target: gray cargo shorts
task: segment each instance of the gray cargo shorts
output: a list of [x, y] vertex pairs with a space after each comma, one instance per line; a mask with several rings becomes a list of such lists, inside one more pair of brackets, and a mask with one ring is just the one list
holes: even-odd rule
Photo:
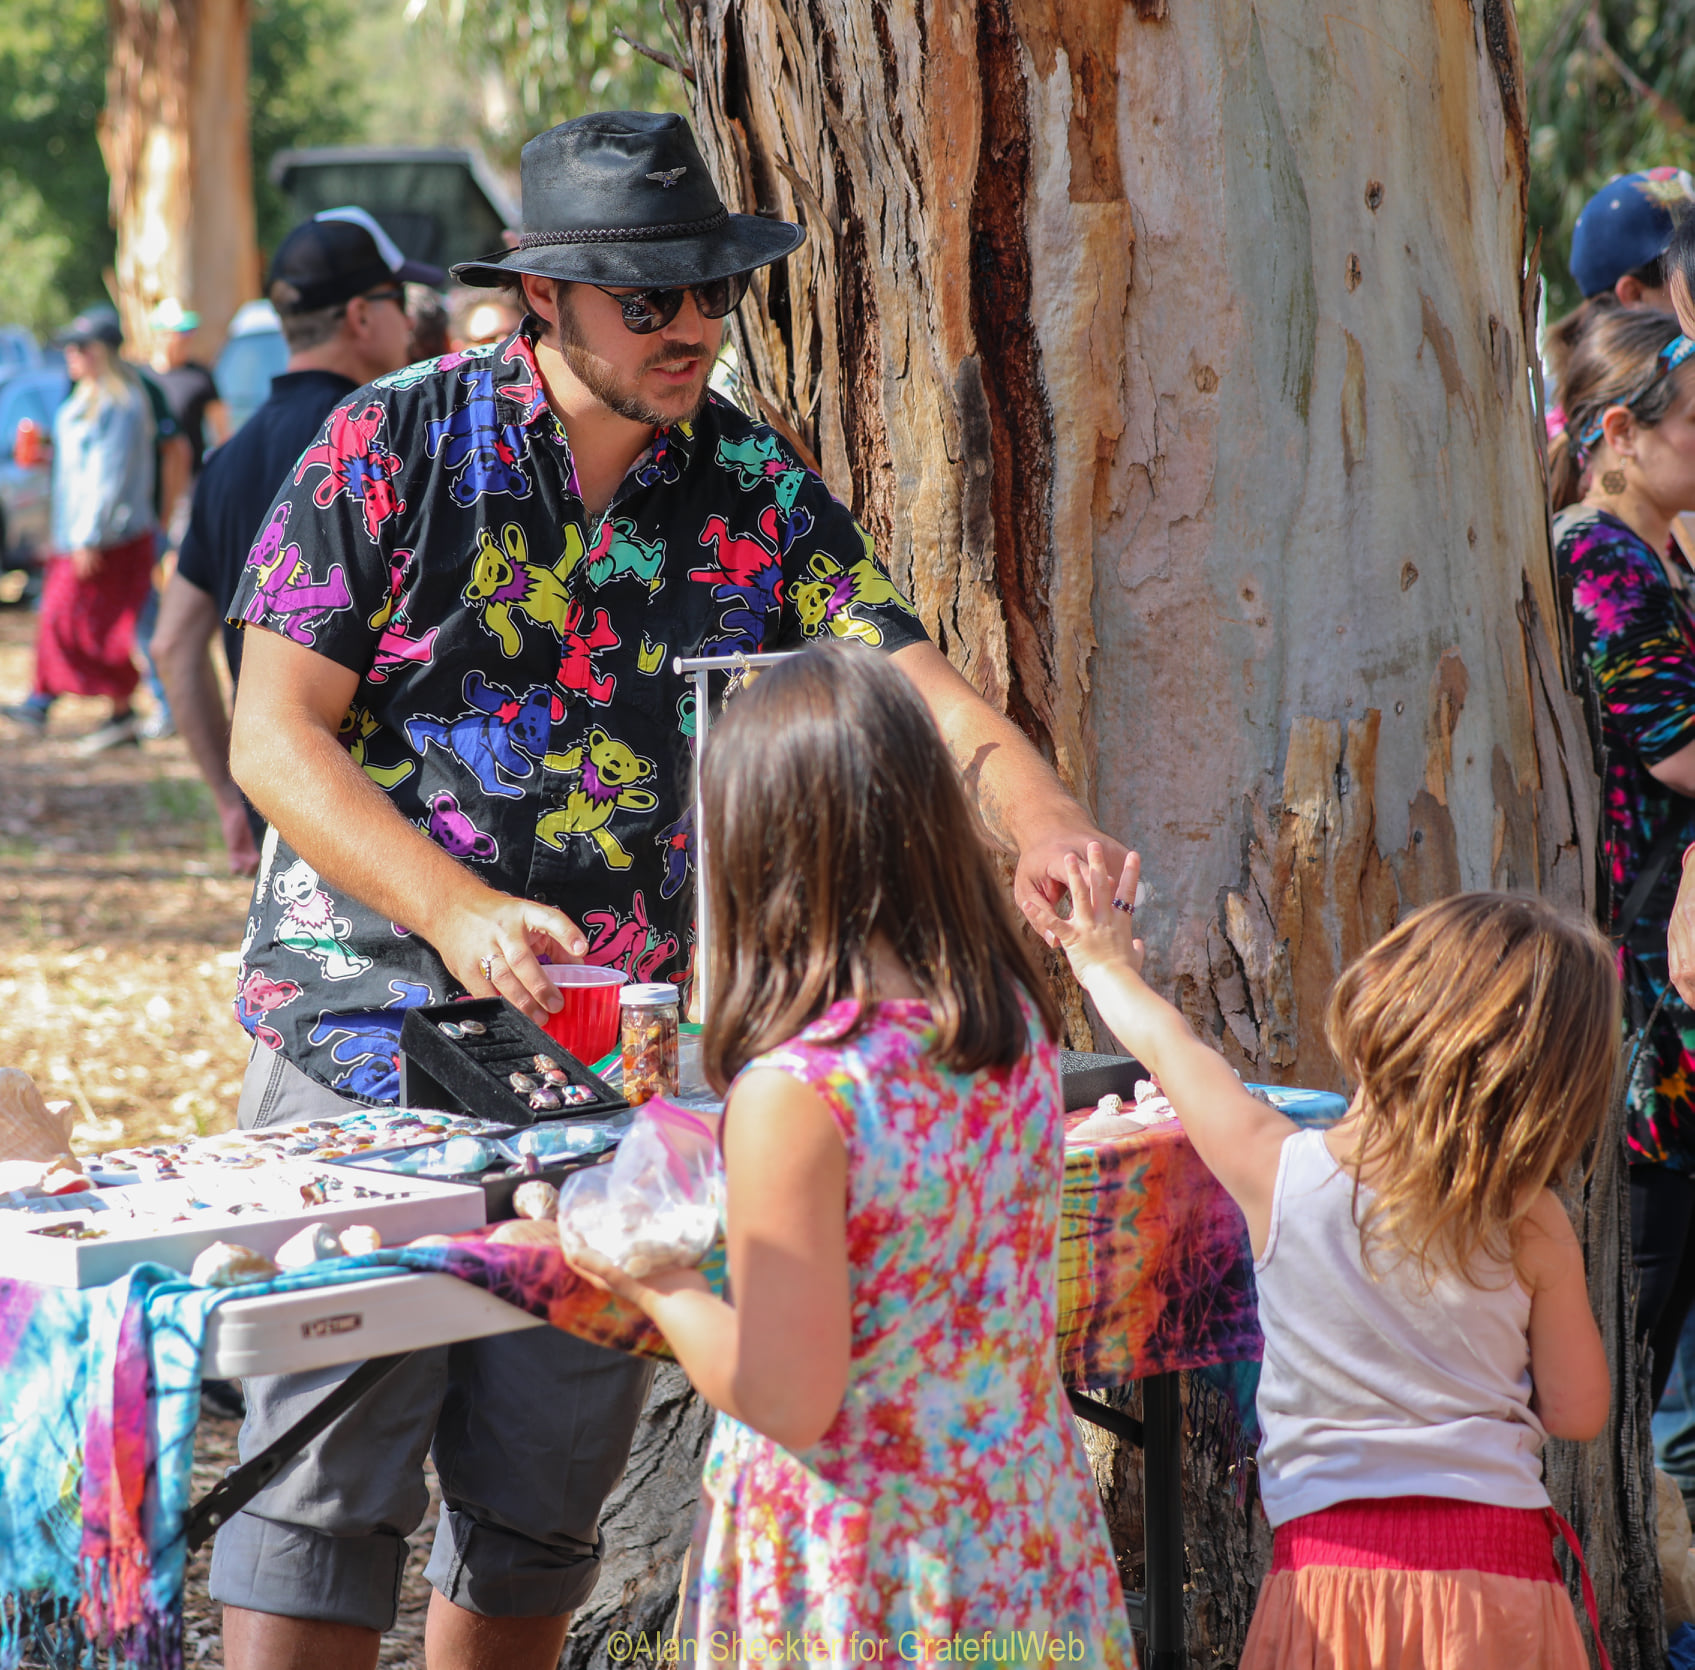
[[[434, 1454], [444, 1504], [425, 1578], [447, 1599], [472, 1612], [495, 1617], [557, 1616], [579, 1607], [593, 1591], [602, 1557], [599, 1511], [622, 1475], [654, 1371], [652, 1364], [548, 1329], [535, 1329], [422, 1350], [327, 1429], [216, 1534], [208, 1586], [214, 1601], [266, 1613], [387, 1630], [394, 1625], [409, 1536], [427, 1511], [424, 1455]], [[238, 1117], [244, 1128], [335, 1114], [351, 1105], [257, 1043], [244, 1082]], [[244, 1381], [248, 1410], [238, 1445], [243, 1461], [264, 1449], [358, 1365]]]

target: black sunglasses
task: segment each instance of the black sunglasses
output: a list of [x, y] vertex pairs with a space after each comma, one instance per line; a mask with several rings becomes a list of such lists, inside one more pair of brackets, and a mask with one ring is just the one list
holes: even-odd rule
[[682, 288], [644, 289], [629, 293], [620, 293], [601, 285], [593, 286], [619, 303], [626, 329], [635, 334], [651, 334], [669, 325], [680, 311], [685, 294], [692, 293], [699, 311], [705, 319], [723, 318], [738, 305], [746, 293], [751, 274], [741, 273]]

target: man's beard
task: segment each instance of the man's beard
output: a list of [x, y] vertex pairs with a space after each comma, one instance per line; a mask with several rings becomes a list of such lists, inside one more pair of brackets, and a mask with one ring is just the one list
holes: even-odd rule
[[[663, 413], [647, 403], [629, 387], [622, 386], [610, 364], [591, 350], [578, 322], [569, 293], [562, 284], [556, 290], [559, 352], [574, 376], [603, 404], [622, 418], [657, 429], [694, 420], [705, 403], [708, 390], [704, 381], [696, 399], [686, 412]], [[660, 366], [696, 363], [705, 356], [701, 351], [679, 354], [674, 348], [661, 346], [641, 367], [632, 383], [638, 384], [648, 371]]]

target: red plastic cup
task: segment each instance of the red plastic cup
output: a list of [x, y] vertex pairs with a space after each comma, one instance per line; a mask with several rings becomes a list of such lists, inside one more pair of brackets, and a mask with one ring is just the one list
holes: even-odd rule
[[588, 964], [542, 964], [543, 970], [559, 991], [563, 1002], [561, 1010], [544, 1018], [544, 1031], [580, 1061], [589, 1067], [612, 1050], [619, 1038], [619, 989], [629, 977], [621, 970]]

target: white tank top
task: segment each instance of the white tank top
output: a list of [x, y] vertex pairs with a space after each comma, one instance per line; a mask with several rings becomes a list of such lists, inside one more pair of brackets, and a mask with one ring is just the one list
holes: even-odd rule
[[[1257, 1402], [1262, 1431], [1259, 1462], [1264, 1507], [1273, 1526], [1346, 1500], [1426, 1495], [1515, 1508], [1549, 1506], [1539, 1463], [1545, 1432], [1530, 1406], [1529, 1295], [1507, 1266], [1479, 1260], [1480, 1286], [1446, 1271], [1429, 1280], [1385, 1250], [1368, 1270], [1353, 1213], [1353, 1183], [1326, 1148], [1321, 1131], [1300, 1131], [1281, 1147], [1267, 1244], [1256, 1266], [1264, 1354]], [[1360, 1190], [1361, 1216], [1371, 1197]]]

